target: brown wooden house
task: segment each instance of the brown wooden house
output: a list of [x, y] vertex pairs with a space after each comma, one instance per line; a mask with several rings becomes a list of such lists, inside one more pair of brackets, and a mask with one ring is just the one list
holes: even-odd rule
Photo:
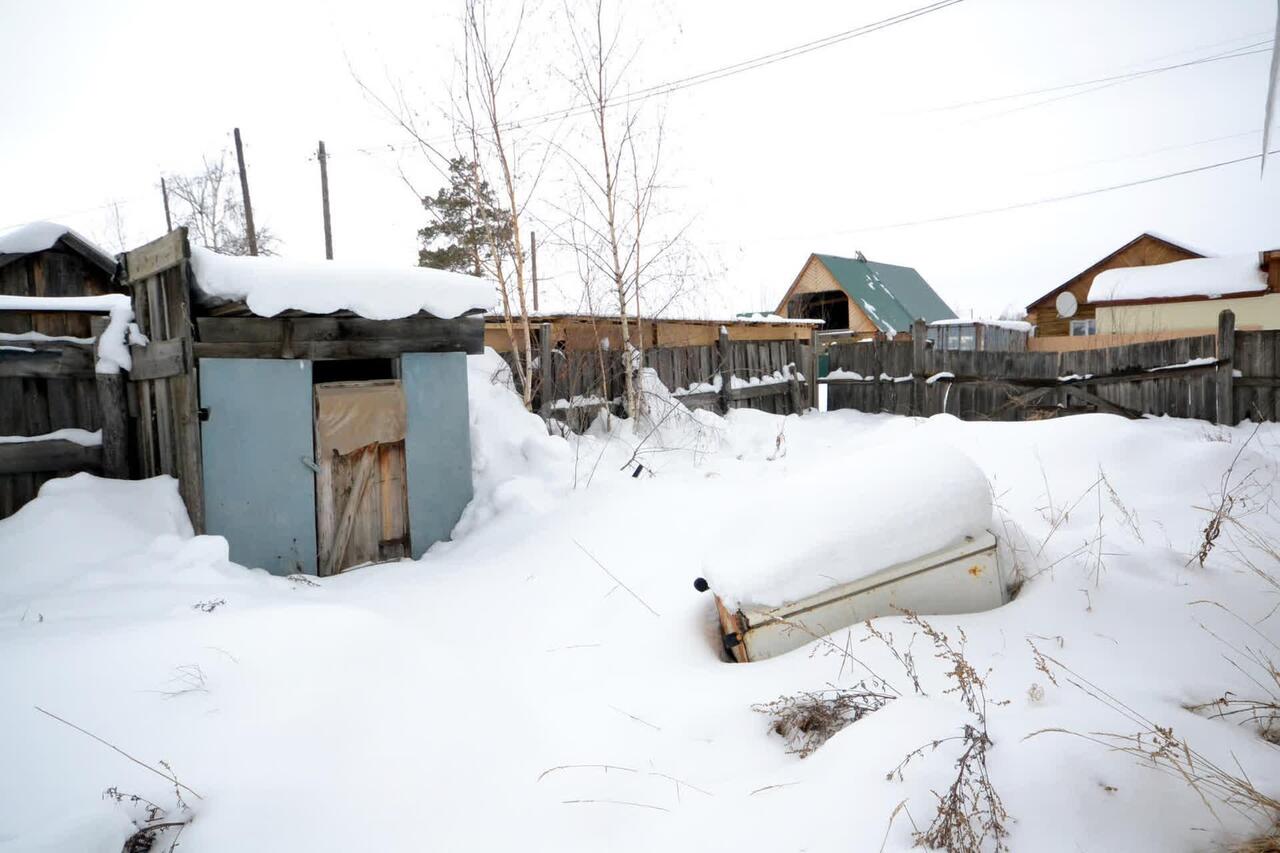
[[[1200, 253], [1161, 237], [1148, 233], [1143, 233], [1045, 294], [1027, 306], [1027, 321], [1034, 325], [1036, 338], [1063, 336], [1084, 336], [1096, 334], [1096, 306], [1088, 302], [1089, 291], [1095, 277], [1103, 271], [1117, 268], [1154, 265], [1203, 257]], [[1067, 292], [1073, 299], [1065, 299], [1066, 306], [1059, 306], [1059, 298]], [[1074, 300], [1074, 310], [1063, 314], [1059, 307], [1069, 307]]]

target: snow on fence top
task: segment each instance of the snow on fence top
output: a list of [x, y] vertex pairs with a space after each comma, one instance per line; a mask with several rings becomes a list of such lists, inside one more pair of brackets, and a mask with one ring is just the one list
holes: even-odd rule
[[1112, 269], [1096, 275], [1086, 301], [1093, 302], [1189, 297], [1217, 297], [1226, 294], [1266, 291], [1266, 275], [1261, 270], [1257, 252], [1244, 255], [1192, 259], [1150, 266]]
[[124, 294], [66, 297], [36, 297], [5, 295], [0, 294], [0, 311], [43, 312], [67, 311], [109, 314], [109, 322], [98, 343], [95, 369], [97, 373], [112, 374], [131, 369], [132, 363], [128, 343], [146, 344], [146, 340], [138, 331], [133, 321], [134, 317], [130, 298]]
[[320, 315], [347, 310], [369, 319], [386, 320], [407, 317], [424, 311], [445, 320], [494, 305], [494, 287], [484, 280], [464, 274], [419, 267], [365, 267], [325, 261], [298, 261], [269, 257], [231, 257], [193, 246], [191, 260], [196, 287], [208, 302], [219, 303], [243, 300], [252, 313], [267, 318], [291, 309]]
[[970, 325], [980, 325], [1003, 328], [1012, 331], [1030, 333], [1032, 329], [1032, 324], [1026, 321], [997, 319], [971, 319], [956, 318], [932, 321], [928, 324], [930, 327], [943, 326]]
[[[963, 543], [966, 536], [978, 537], [992, 525], [991, 491], [986, 477], [973, 461], [951, 446], [919, 431], [907, 439], [872, 445], [856, 453], [831, 459], [828, 464], [790, 472], [766, 491], [753, 493], [755, 505], [744, 509], [743, 518], [781, 520], [803, 514], [806, 533], [803, 537], [777, 537], [766, 528], [763, 535], [741, 535], [724, 539], [705, 573], [712, 590], [730, 607], [743, 605], [776, 606], [789, 603], [936, 551]], [[760, 494], [767, 494], [767, 505], [760, 505]]]

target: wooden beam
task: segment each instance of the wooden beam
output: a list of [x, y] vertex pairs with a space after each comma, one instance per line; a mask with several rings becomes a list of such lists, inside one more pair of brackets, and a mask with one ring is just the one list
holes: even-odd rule
[[[315, 360], [394, 358], [404, 353], [419, 352], [454, 352], [459, 351], [476, 354], [475, 350], [443, 345], [432, 346], [419, 339], [392, 339], [377, 341], [332, 341], [312, 342], [300, 344], [295, 342], [292, 347], [293, 358]], [[198, 343], [193, 344], [193, 353], [196, 358], [284, 358], [279, 344], [263, 343]]]
[[1082, 387], [1072, 385], [1066, 387], [1066, 395], [1075, 397], [1085, 402], [1090, 403], [1105, 412], [1122, 416], [1131, 419], [1139, 419], [1143, 416], [1140, 411], [1111, 402], [1086, 390]]
[[738, 401], [785, 394], [790, 394], [791, 389], [788, 382], [772, 382], [761, 384], [750, 385], [730, 390], [730, 399]]
[[91, 351], [84, 347], [69, 345], [64, 348], [34, 349], [30, 352], [14, 349], [0, 350], [0, 378], [92, 378], [94, 374], [94, 359]]
[[186, 337], [176, 339], [153, 341], [146, 346], [130, 346], [132, 362], [129, 378], [133, 381], [139, 381], [169, 377], [187, 372], [191, 364], [190, 343]]
[[190, 256], [186, 227], [180, 227], [153, 241], [124, 254], [126, 279], [130, 283], [145, 279], [185, 262]]
[[13, 443], [0, 443], [0, 475], [65, 471], [76, 471], [89, 469], [100, 470], [102, 463], [102, 448], [98, 446], [84, 446], [67, 440], [44, 440], [40, 441]]
[[[262, 348], [252, 349], [253, 354], [245, 356], [233, 355], [224, 357], [280, 357], [280, 351], [287, 340], [299, 357], [377, 357], [381, 356], [306, 355], [308, 348], [316, 344], [335, 344], [347, 346], [357, 343], [382, 344], [397, 342], [392, 346], [383, 346], [382, 350], [394, 355], [404, 352], [428, 352], [461, 351], [476, 355], [483, 351], [484, 319], [478, 315], [449, 319], [421, 315], [386, 321], [352, 317], [244, 318], [232, 317], [201, 317], [197, 319], [198, 339], [196, 354], [201, 356], [201, 347], [213, 344], [271, 344], [277, 352], [261, 356]], [[341, 352], [341, 346], [330, 351]]]
[[119, 479], [127, 479], [129, 475], [129, 452], [128, 418], [124, 375], [118, 374], [97, 374], [97, 391], [101, 416], [102, 433], [101, 462], [104, 476]]

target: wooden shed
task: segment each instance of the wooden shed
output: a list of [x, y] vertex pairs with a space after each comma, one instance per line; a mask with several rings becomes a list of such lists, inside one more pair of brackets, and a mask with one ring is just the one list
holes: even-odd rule
[[189, 246], [181, 228], [124, 256], [124, 277], [132, 289], [136, 320], [151, 343], [133, 348], [138, 474], [179, 476], [181, 492], [197, 531], [226, 536], [233, 561], [279, 573], [333, 574], [361, 564], [419, 556], [435, 542], [447, 539], [472, 495], [466, 355], [483, 351], [483, 309], [492, 303], [492, 288], [477, 278], [422, 268], [367, 270], [330, 262], [296, 263], [274, 258], [230, 258]]
[[1036, 338], [1042, 341], [1046, 338], [1065, 336], [1085, 336], [1097, 334], [1096, 306], [1089, 301], [1088, 296], [1095, 277], [1106, 270], [1158, 264], [1203, 257], [1200, 253], [1162, 237], [1149, 233], [1143, 233], [1049, 291], [1027, 306], [1027, 321], [1034, 325]]
[[778, 305], [777, 314], [787, 318], [822, 320], [824, 337], [851, 337], [857, 340], [893, 339], [901, 335], [909, 336], [913, 321], [920, 319], [930, 322], [956, 318], [955, 314], [917, 271], [912, 268], [868, 260], [859, 252], [854, 259], [822, 254], [811, 254]]
[[[101, 470], [100, 450], [58, 439], [20, 447], [15, 438], [45, 436], [68, 430], [94, 433], [103, 426], [99, 390], [93, 367], [93, 332], [90, 312], [56, 310], [38, 311], [0, 309], [0, 436], [8, 440], [0, 449], [0, 519], [12, 514], [34, 497], [45, 480], [84, 469]], [[37, 221], [0, 233], [0, 297], [49, 298], [98, 297], [122, 291], [115, 278], [116, 262], [109, 254], [66, 226]]]

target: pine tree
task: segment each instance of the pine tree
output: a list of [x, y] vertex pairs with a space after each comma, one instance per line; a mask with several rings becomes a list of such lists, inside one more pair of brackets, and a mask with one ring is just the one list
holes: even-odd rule
[[423, 206], [436, 220], [418, 231], [422, 246], [419, 252], [419, 265], [481, 276], [493, 265], [495, 245], [505, 260], [512, 254], [511, 218], [509, 212], [499, 206], [488, 183], [479, 177], [475, 164], [463, 158], [453, 158], [449, 165], [449, 186], [440, 189], [434, 197], [428, 196], [422, 199]]

